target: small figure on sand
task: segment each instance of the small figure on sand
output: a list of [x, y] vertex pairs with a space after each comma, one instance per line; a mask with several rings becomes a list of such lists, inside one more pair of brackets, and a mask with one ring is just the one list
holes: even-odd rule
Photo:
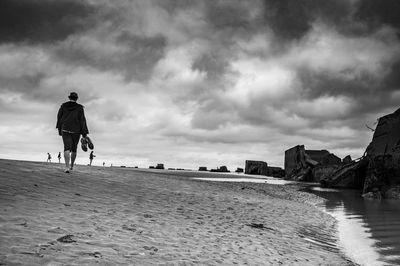
[[51, 154], [49, 153], [47, 153], [48, 157], [47, 155], [47, 161], [45, 162], [51, 162]]
[[59, 152], [58, 157], [57, 157], [60, 164], [61, 162], [61, 152]]
[[103, 162], [103, 168], [105, 166], [105, 162]]
[[78, 94], [72, 91], [68, 97], [69, 101], [62, 104], [58, 112], [57, 119], [57, 123], [56, 127], [60, 136], [62, 136], [64, 147], [64, 154], [65, 164], [66, 168], [65, 173], [69, 173], [73, 168], [76, 159], [77, 153], [77, 147], [81, 134], [84, 139], [89, 133], [84, 112], [84, 106], [77, 103], [78, 98]]
[[93, 165], [92, 164], [92, 162], [94, 158], [95, 157], [97, 156], [93, 154], [93, 152], [92, 150], [89, 157], [90, 161], [89, 166]]

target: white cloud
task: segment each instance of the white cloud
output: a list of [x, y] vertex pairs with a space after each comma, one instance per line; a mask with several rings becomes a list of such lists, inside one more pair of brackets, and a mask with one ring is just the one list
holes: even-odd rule
[[387, 63], [400, 56], [399, 51], [400, 47], [395, 37], [397, 33], [392, 29], [383, 27], [371, 35], [361, 36], [345, 36], [339, 33], [333, 28], [320, 23], [316, 23], [313, 28], [299, 44], [295, 44], [291, 50], [285, 57], [287, 64], [300, 68], [306, 67], [318, 73], [328, 72], [329, 74], [337, 76], [345, 80], [350, 80], [360, 78], [362, 74], [366, 74], [380, 80], [386, 73], [386, 68]]

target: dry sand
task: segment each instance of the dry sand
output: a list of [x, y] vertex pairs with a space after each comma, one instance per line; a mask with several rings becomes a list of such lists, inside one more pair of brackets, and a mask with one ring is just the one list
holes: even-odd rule
[[334, 245], [336, 232], [334, 218], [317, 210], [312, 204], [320, 200], [312, 195], [298, 191], [298, 186], [289, 185], [283, 186], [262, 184], [220, 183], [191, 180], [189, 176], [214, 176], [209, 173], [137, 170], [130, 168], [110, 168], [79, 166], [70, 174], [64, 174], [62, 165], [51, 163], [42, 163], [0, 160], [0, 265], [214, 265], [352, 265]]

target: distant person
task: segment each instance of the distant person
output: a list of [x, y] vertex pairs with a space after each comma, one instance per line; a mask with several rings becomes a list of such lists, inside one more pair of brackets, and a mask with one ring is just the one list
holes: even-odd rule
[[103, 168], [105, 166], [105, 162], [103, 162]]
[[93, 154], [93, 152], [92, 150], [89, 157], [90, 161], [90, 165], [89, 163], [90, 167], [92, 164], [92, 162], [94, 158], [95, 157], [97, 156]]
[[59, 164], [61, 161], [61, 152], [59, 152], [58, 157]]
[[49, 153], [47, 153], [48, 157], [47, 155], [47, 161], [45, 162], [51, 162], [51, 154]]
[[86, 141], [87, 134], [89, 134], [88, 128], [86, 123], [86, 119], [84, 113], [84, 106], [77, 103], [78, 98], [78, 94], [72, 91], [68, 97], [69, 101], [62, 104], [58, 112], [57, 119], [57, 123], [56, 127], [60, 136], [62, 136], [64, 147], [64, 154], [65, 164], [66, 168], [65, 173], [69, 173], [73, 168], [77, 154], [77, 147], [81, 134], [83, 138], [82, 141], [82, 148], [83, 150], [87, 149], [86, 145], [91, 144]]

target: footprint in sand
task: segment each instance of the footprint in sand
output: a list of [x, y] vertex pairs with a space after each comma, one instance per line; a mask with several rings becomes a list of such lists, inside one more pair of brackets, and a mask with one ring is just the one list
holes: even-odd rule
[[96, 251], [97, 252], [89, 253], [87, 254], [90, 256], [92, 256], [96, 258], [102, 258], [102, 254], [101, 253]]
[[143, 246], [144, 249], [152, 252], [157, 252], [158, 250], [159, 249], [153, 246], [149, 247], [150, 246]]
[[125, 225], [122, 225], [122, 229], [134, 232], [138, 231], [137, 230], [136, 226], [135, 224], [127, 225], [123, 224]]
[[59, 227], [55, 228], [53, 228], [48, 230], [47, 232], [51, 233], [62, 234], [67, 232], [67, 231]]

